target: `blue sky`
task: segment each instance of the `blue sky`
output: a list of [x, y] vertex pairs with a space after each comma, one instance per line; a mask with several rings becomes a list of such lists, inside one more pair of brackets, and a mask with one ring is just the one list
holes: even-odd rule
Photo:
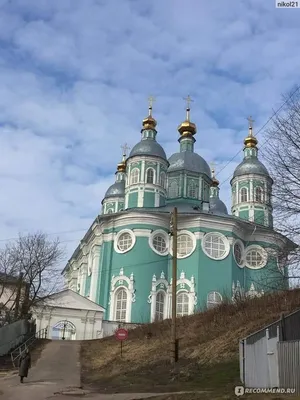
[[[1, 139], [0, 181], [1, 189], [0, 204], [1, 212], [0, 239], [15, 237], [18, 233], [41, 229], [47, 233], [72, 232], [60, 234], [61, 241], [66, 241], [69, 256], [101, 208], [101, 201], [108, 186], [114, 182], [114, 173], [121, 156], [120, 146], [126, 141], [131, 147], [140, 139], [141, 122], [147, 113], [147, 97], [151, 94], [155, 96], [154, 115], [158, 122], [158, 140], [164, 147], [169, 156], [179, 148], [177, 126], [185, 117], [183, 97], [190, 94], [193, 99], [191, 117], [198, 127], [196, 149], [208, 162], [216, 161], [219, 171], [241, 149], [247, 130], [247, 115], [253, 115], [257, 131], [281, 103], [281, 96], [300, 81], [300, 9], [276, 9], [274, 0], [223, 0], [166, 0], [162, 1], [114, 0], [0, 0], [0, 135]], [[221, 182], [229, 178], [242, 157], [241, 153], [217, 176]], [[230, 187], [228, 179], [221, 187], [221, 197], [230, 208]], [[263, 133], [257, 137], [262, 142]]]

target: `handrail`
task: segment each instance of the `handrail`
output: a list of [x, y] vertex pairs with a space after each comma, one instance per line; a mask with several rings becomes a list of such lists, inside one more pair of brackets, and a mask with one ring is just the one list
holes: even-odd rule
[[[14, 350], [11, 353], [11, 360], [14, 367], [16, 367], [15, 362], [17, 360], [18, 360], [28, 347], [32, 345], [36, 340], [37, 339], [47, 339], [48, 327], [47, 327], [40, 330], [27, 339], [27, 340]], [[17, 353], [16, 355], [14, 354]]]

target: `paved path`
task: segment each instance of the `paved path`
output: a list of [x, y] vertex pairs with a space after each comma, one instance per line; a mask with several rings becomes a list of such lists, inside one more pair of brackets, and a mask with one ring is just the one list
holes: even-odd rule
[[[80, 364], [79, 360], [80, 342], [72, 341], [53, 341], [47, 344], [35, 366], [29, 370], [29, 377], [24, 379], [24, 384], [20, 384], [18, 375], [14, 375], [8, 376], [0, 379], [0, 400], [44, 400], [48, 399], [59, 400], [65, 400], [78, 399], [78, 395], [82, 393], [84, 399], [105, 400], [129, 400], [150, 397], [155, 394], [112, 394], [110, 395], [85, 393], [80, 387]], [[68, 395], [62, 394], [68, 392]]]

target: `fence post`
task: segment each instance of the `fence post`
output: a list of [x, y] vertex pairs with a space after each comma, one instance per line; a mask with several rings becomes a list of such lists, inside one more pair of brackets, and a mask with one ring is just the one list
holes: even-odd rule
[[281, 341], [286, 341], [286, 337], [285, 320], [284, 313], [282, 313], [281, 316], [280, 324], [281, 332]]

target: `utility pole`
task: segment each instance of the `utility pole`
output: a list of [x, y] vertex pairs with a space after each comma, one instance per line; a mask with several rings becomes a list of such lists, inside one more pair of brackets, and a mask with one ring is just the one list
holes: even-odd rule
[[24, 276], [23, 272], [20, 272], [19, 277], [17, 283], [17, 291], [15, 301], [14, 319], [17, 320], [19, 316], [20, 304], [21, 292], [23, 284], [23, 276]]
[[172, 313], [171, 334], [171, 359], [174, 364], [178, 361], [178, 340], [176, 337], [176, 307], [177, 303], [176, 299], [177, 279], [177, 208], [175, 207], [171, 215], [171, 222], [170, 226], [171, 230], [171, 234], [173, 238], [173, 244], [172, 248], [173, 252], [172, 265]]

